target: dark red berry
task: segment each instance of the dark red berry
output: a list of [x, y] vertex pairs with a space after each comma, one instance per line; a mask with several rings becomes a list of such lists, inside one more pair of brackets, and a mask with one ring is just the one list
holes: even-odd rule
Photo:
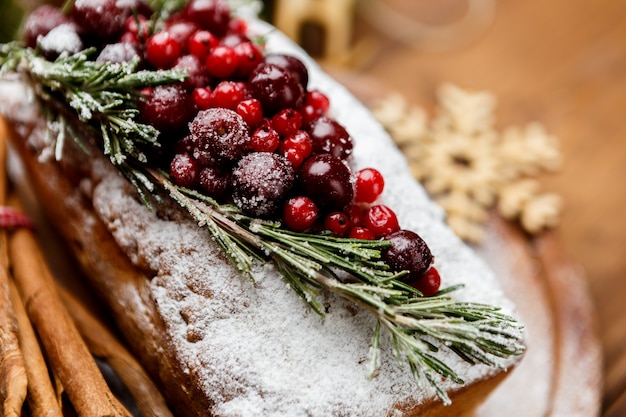
[[433, 262], [433, 257], [426, 243], [417, 233], [407, 230], [400, 230], [384, 237], [384, 239], [391, 241], [391, 246], [382, 251], [382, 255], [383, 259], [390, 267], [394, 272], [409, 271], [409, 274], [402, 279], [406, 282], [413, 282], [421, 279]]
[[363, 203], [372, 203], [380, 196], [384, 188], [384, 179], [381, 173], [375, 169], [371, 168], [366, 168], [359, 171], [356, 176], [355, 189], [355, 201]]
[[211, 108], [200, 111], [189, 125], [190, 132], [193, 142], [193, 156], [204, 165], [212, 165], [233, 162], [241, 158], [247, 150], [250, 139], [247, 126], [241, 117], [234, 111], [223, 108]]
[[182, 187], [193, 188], [196, 184], [198, 179], [199, 169], [198, 163], [188, 154], [176, 154], [170, 164], [170, 175], [174, 183]]
[[249, 89], [251, 96], [259, 100], [262, 105], [266, 115], [271, 116], [282, 109], [287, 108], [299, 108], [303, 104], [304, 92], [303, 87], [295, 76], [286, 70], [278, 66], [271, 64], [260, 64], [252, 73], [249, 80]]
[[308, 134], [304, 131], [300, 130], [286, 137], [279, 146], [279, 153], [285, 156], [292, 164], [296, 169], [302, 164], [304, 160], [310, 156], [312, 152], [312, 143]]
[[37, 44], [37, 39], [46, 35], [54, 28], [63, 24], [69, 24], [70, 20], [59, 8], [49, 5], [41, 5], [28, 15], [24, 24], [23, 38], [27, 46], [31, 48], [35, 48]]
[[264, 61], [268, 64], [272, 64], [282, 68], [289, 72], [291, 74], [295, 76], [305, 91], [306, 91], [308, 83], [308, 71], [304, 63], [299, 59], [294, 56], [274, 53], [266, 55]]
[[352, 139], [344, 127], [335, 120], [325, 116], [322, 116], [312, 121], [309, 126], [308, 131], [313, 141], [313, 154], [320, 154], [327, 153], [345, 160], [351, 155], [353, 148], [353, 144]]
[[49, 60], [53, 60], [63, 53], [73, 54], [78, 52], [83, 49], [83, 43], [73, 24], [63, 24], [54, 28], [44, 36], [39, 39], [39, 46], [44, 56]]
[[230, 191], [231, 185], [231, 177], [230, 173], [217, 167], [205, 167], [200, 171], [199, 178], [199, 184], [203, 191], [204, 191], [210, 196], [217, 199], [224, 197]]
[[160, 32], [151, 36], [146, 43], [146, 60], [155, 67], [161, 69], [170, 67], [181, 56], [181, 48], [179, 43], [172, 35], [167, 32]]
[[325, 229], [331, 231], [335, 236], [340, 237], [344, 236], [348, 232], [350, 225], [348, 217], [344, 212], [335, 211], [330, 213], [325, 217], [324, 224]]
[[102, 50], [96, 59], [96, 62], [121, 63], [127, 63], [133, 61], [134, 59], [141, 58], [135, 46], [129, 43], [115, 43], [111, 44], [107, 44]]
[[310, 105], [324, 114], [328, 111], [330, 106], [330, 102], [327, 96], [318, 90], [311, 90], [306, 93], [305, 100], [305, 105]]
[[194, 102], [199, 109], [206, 109], [212, 107], [212, 100], [211, 102], [212, 94], [212, 90], [208, 87], [200, 87], [193, 90], [192, 97]]
[[197, 32], [200, 28], [195, 23], [183, 20], [179, 20], [167, 25], [165, 30], [179, 43], [181, 49], [181, 53], [184, 54], [190, 53], [189, 50], [189, 41], [192, 35]]
[[253, 98], [243, 100], [237, 104], [236, 110], [238, 114], [240, 114], [249, 127], [254, 128], [262, 122], [263, 116], [263, 112], [261, 104], [259, 101]]
[[125, 33], [131, 34], [135, 36], [136, 41], [146, 40], [150, 34], [150, 26], [149, 22], [147, 18], [141, 15], [132, 15], [127, 18], [124, 25]]
[[251, 42], [250, 41], [239, 43], [233, 48], [237, 57], [237, 67], [235, 75], [238, 78], [247, 80], [252, 72], [259, 64], [263, 62], [263, 55], [255, 45]]
[[345, 207], [343, 211], [348, 217], [350, 224], [350, 229], [355, 227], [359, 227], [363, 226], [363, 221], [365, 214], [365, 209], [359, 205], [354, 204], [350, 204]]
[[350, 230], [348, 237], [354, 239], [369, 240], [373, 240], [375, 239], [375, 235], [368, 229], [364, 227], [355, 227], [351, 229]]
[[189, 20], [196, 23], [202, 27], [208, 30], [216, 36], [221, 37], [227, 32], [229, 24], [231, 11], [227, 3], [222, 0], [191, 0], [187, 5], [185, 9], [185, 14]]
[[264, 217], [275, 215], [293, 186], [294, 176], [294, 170], [290, 163], [283, 157], [274, 153], [262, 152], [253, 152], [243, 157], [233, 171], [233, 202], [241, 209], [255, 216]]
[[219, 43], [218, 39], [210, 32], [206, 30], [199, 30], [191, 35], [188, 42], [188, 48], [190, 53], [195, 56], [199, 58], [204, 60], [211, 50], [216, 47]]
[[305, 196], [298, 196], [288, 200], [284, 207], [283, 216], [283, 220], [289, 229], [296, 231], [303, 231], [311, 227], [316, 221], [318, 213], [318, 209], [313, 200]]
[[193, 55], [184, 55], [177, 59], [175, 63], [171, 68], [174, 69], [185, 71], [187, 77], [183, 82], [183, 86], [189, 90], [193, 90], [194, 88], [207, 86], [210, 82], [210, 78], [201, 60]]
[[383, 205], [373, 205], [366, 212], [363, 220], [364, 226], [371, 230], [376, 237], [383, 237], [400, 230], [398, 219], [394, 211], [387, 206]]
[[181, 85], [163, 85], [152, 88], [150, 95], [144, 98], [141, 102], [140, 109], [142, 118], [148, 123], [152, 125], [160, 131], [171, 131], [180, 129], [186, 125], [193, 117], [195, 110], [193, 100]]
[[139, 2], [135, 1], [97, 0], [79, 0], [74, 1], [70, 12], [70, 16], [80, 29], [80, 33], [88, 37], [96, 39], [98, 43], [102, 41], [111, 41], [118, 38], [124, 31], [124, 26], [127, 20], [138, 6]]
[[302, 124], [302, 116], [299, 112], [292, 108], [287, 108], [281, 110], [273, 116], [271, 120], [274, 128], [280, 135], [284, 137], [291, 135], [295, 133], [301, 128]]
[[303, 194], [308, 196], [314, 200], [320, 209], [327, 210], [341, 210], [352, 201], [353, 193], [352, 176], [349, 167], [345, 164], [343, 160], [328, 154], [322, 154], [320, 155], [315, 155], [307, 159], [302, 165], [299, 172], [300, 178], [300, 184], [303, 190]]
[[217, 78], [224, 79], [232, 75], [237, 68], [238, 63], [237, 56], [233, 48], [222, 45], [218, 45], [210, 51], [206, 58], [205, 63], [208, 73], [212, 76]]
[[425, 273], [422, 277], [414, 281], [409, 282], [409, 284], [421, 292], [423, 296], [428, 297], [435, 295], [439, 290], [441, 284], [441, 280], [439, 272], [436, 268], [431, 266]]
[[244, 83], [233, 81], [222, 81], [212, 90], [212, 107], [221, 107], [235, 110], [240, 102], [244, 99], [246, 92]]
[[308, 125], [313, 121], [318, 118], [325, 115], [322, 111], [309, 104], [305, 104], [300, 110], [303, 118], [303, 124]]
[[279, 144], [280, 138], [277, 132], [268, 125], [264, 126], [261, 126], [255, 130], [251, 137], [249, 148], [252, 150], [259, 152], [274, 152], [278, 148]]

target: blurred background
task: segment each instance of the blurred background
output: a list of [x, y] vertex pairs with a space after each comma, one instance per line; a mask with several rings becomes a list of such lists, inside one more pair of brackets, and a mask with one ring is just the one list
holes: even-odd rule
[[[574, 264], [583, 271], [590, 297], [595, 307], [597, 327], [604, 358], [604, 385], [602, 397], [602, 415], [607, 417], [626, 416], [626, 0], [301, 0], [266, 0], [262, 16], [289, 34], [314, 56], [326, 69], [366, 99], [388, 92], [400, 92], [409, 103], [432, 110], [435, 105], [437, 88], [448, 81], [470, 90], [488, 90], [498, 99], [497, 122], [501, 127], [539, 121], [558, 139], [565, 164], [557, 173], [540, 176], [542, 187], [562, 195], [564, 210], [557, 231], [563, 248]], [[23, 11], [31, 9], [35, 0], [0, 0], [0, 42], [10, 40], [18, 29]], [[306, 3], [314, 3], [325, 12], [311, 13]]]

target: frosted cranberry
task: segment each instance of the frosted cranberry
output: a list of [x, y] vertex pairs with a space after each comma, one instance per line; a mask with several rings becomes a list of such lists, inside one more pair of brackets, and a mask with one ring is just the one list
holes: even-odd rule
[[439, 273], [436, 268], [431, 266], [425, 273], [422, 277], [414, 281], [409, 282], [409, 284], [421, 292], [423, 296], [428, 297], [435, 295], [439, 290], [441, 283], [441, 278]]
[[372, 203], [381, 195], [384, 188], [384, 179], [381, 173], [375, 169], [371, 168], [366, 168], [359, 171], [356, 176], [355, 189], [355, 202]]
[[375, 235], [368, 229], [364, 227], [355, 227], [351, 229], [350, 230], [348, 237], [353, 239], [368, 240], [373, 240], [375, 239]]
[[228, 28], [228, 33], [243, 34], [247, 32], [248, 26], [246, 22], [242, 19], [238, 18], [232, 18], [229, 23]]
[[245, 34], [241, 33], [229, 33], [220, 39], [220, 44], [233, 48], [242, 43], [251, 42], [251, 39], [246, 36]]
[[231, 177], [230, 173], [217, 167], [205, 167], [200, 171], [199, 178], [199, 184], [202, 190], [210, 196], [214, 198], [219, 199], [227, 195], [231, 187]]
[[329, 210], [340, 210], [351, 202], [353, 195], [352, 176], [349, 167], [340, 159], [329, 154], [313, 155], [305, 161], [300, 168], [300, 184], [303, 190], [303, 194], [308, 196], [314, 200], [320, 209]]
[[319, 111], [324, 114], [328, 111], [330, 106], [330, 102], [327, 96], [318, 90], [312, 90], [308, 91], [305, 97], [305, 105], [311, 105], [315, 109]]
[[249, 146], [250, 149], [259, 152], [274, 152], [278, 148], [279, 144], [280, 138], [277, 132], [268, 125], [262, 126], [256, 129], [252, 135]]
[[404, 277], [402, 281], [409, 282], [415, 281], [421, 278], [431, 265], [433, 261], [433, 257], [427, 245], [421, 237], [416, 233], [409, 230], [399, 230], [383, 238], [391, 242], [391, 246], [382, 251], [382, 258], [390, 267], [395, 272], [408, 271], [410, 272]]
[[284, 69], [296, 77], [299, 82], [305, 91], [308, 84], [308, 70], [302, 61], [294, 56], [281, 54], [269, 54], [265, 56], [265, 63], [275, 65]]
[[192, 151], [192, 139], [190, 135], [186, 135], [178, 140], [175, 144], [174, 151], [175, 154], [180, 154], [185, 153], [190, 154]]
[[227, 3], [222, 0], [191, 0], [187, 5], [185, 9], [185, 13], [188, 19], [213, 33], [216, 37], [221, 37], [227, 32], [230, 19], [231, 10]]
[[286, 136], [291, 135], [295, 133], [299, 130], [302, 125], [302, 116], [297, 110], [290, 108], [281, 110], [272, 117], [271, 121], [274, 128], [281, 136]]
[[146, 43], [146, 60], [155, 67], [160, 69], [164, 68], [168, 68], [181, 56], [181, 48], [179, 43], [172, 35], [167, 32], [160, 32], [151, 36]]
[[210, 51], [206, 58], [205, 63], [208, 73], [214, 77], [223, 79], [232, 75], [237, 68], [238, 63], [237, 56], [233, 48], [222, 45], [218, 45]]
[[121, 63], [127, 63], [133, 61], [134, 59], [141, 58], [135, 46], [129, 43], [116, 43], [112, 44], [109, 44], [104, 47], [96, 59], [96, 62]]
[[248, 79], [253, 70], [261, 63], [263, 62], [263, 55], [253, 43], [248, 41], [237, 44], [233, 48], [237, 57], [238, 66], [234, 76], [243, 79]]
[[300, 108], [303, 102], [304, 91], [302, 86], [295, 76], [284, 69], [275, 65], [269, 64], [260, 64], [252, 73], [249, 80], [249, 89], [251, 96], [260, 101], [264, 109], [265, 114], [270, 116], [282, 109], [287, 108]]
[[150, 34], [150, 25], [149, 20], [145, 17], [141, 15], [132, 15], [127, 18], [124, 25], [125, 33], [129, 33], [135, 35], [135, 39], [138, 41], [147, 39]]
[[333, 235], [340, 237], [344, 236], [348, 231], [350, 225], [348, 217], [344, 212], [335, 211], [330, 213], [325, 217], [324, 222], [324, 227], [333, 233]]
[[198, 179], [199, 169], [198, 163], [188, 154], [176, 154], [170, 164], [170, 175], [174, 183], [180, 186], [188, 188], [193, 188], [196, 184]]
[[345, 160], [351, 155], [353, 148], [353, 142], [351, 137], [343, 126], [333, 119], [324, 116], [316, 119], [309, 125], [308, 131], [313, 142], [313, 154], [320, 154], [327, 153]]
[[366, 212], [363, 221], [364, 226], [371, 230], [376, 237], [383, 237], [400, 230], [398, 220], [396, 214], [388, 206], [382, 205], [373, 205]]
[[292, 164], [296, 169], [302, 164], [304, 160], [310, 156], [312, 152], [312, 143], [308, 134], [304, 131], [300, 130], [286, 137], [280, 145], [279, 149], [279, 153], [285, 156]]
[[63, 24], [56, 27], [39, 39], [39, 46], [44, 56], [49, 60], [53, 60], [63, 53], [73, 54], [78, 52], [83, 49], [83, 43], [73, 24]]
[[212, 90], [212, 106], [217, 107], [221, 107], [235, 110], [237, 106], [245, 97], [245, 84], [232, 81], [222, 81]]
[[243, 100], [237, 104], [236, 111], [242, 117], [249, 127], [254, 128], [262, 121], [263, 117], [262, 107], [259, 101], [252, 98]]
[[243, 157], [233, 171], [233, 201], [241, 209], [255, 216], [263, 217], [275, 215], [278, 210], [282, 205], [293, 185], [294, 177], [294, 170], [290, 163], [283, 157], [274, 153], [262, 152], [253, 152]]
[[284, 206], [283, 215], [283, 220], [289, 229], [296, 231], [303, 231], [311, 227], [315, 222], [319, 211], [313, 200], [305, 196], [298, 196], [288, 200]]
[[34, 48], [36, 47], [38, 37], [47, 35], [52, 29], [63, 24], [70, 24], [70, 19], [62, 13], [62, 11], [56, 7], [49, 5], [43, 5], [36, 8], [26, 19], [24, 26], [23, 38], [27, 47]]
[[181, 49], [181, 53], [185, 54], [189, 53], [189, 40], [193, 34], [200, 30], [199, 26], [192, 22], [181, 20], [172, 23], [166, 27], [166, 31], [179, 43]]
[[247, 126], [241, 117], [234, 111], [223, 108], [211, 108], [200, 111], [189, 125], [190, 132], [194, 144], [193, 149], [193, 156], [204, 165], [212, 165], [236, 161], [241, 158], [247, 149], [250, 139]]
[[182, 86], [178, 85], [163, 85], [154, 87], [151, 94], [141, 101], [140, 110], [142, 117], [145, 121], [161, 131], [171, 131], [180, 129], [186, 125], [193, 116], [195, 110], [193, 101]]
[[218, 46], [219, 42], [217, 38], [210, 32], [205, 30], [199, 30], [190, 36], [188, 43], [189, 52], [199, 58], [204, 59], [214, 47]]
[[194, 89], [192, 93], [192, 98], [194, 102], [199, 109], [206, 109], [212, 107], [212, 100], [211, 102], [212, 94], [212, 90], [208, 87], [199, 87]]
[[126, 21], [132, 14], [132, 10], [137, 7], [139, 2], [127, 1], [123, 2], [115, 0], [78, 0], [74, 2], [69, 15], [80, 28], [80, 32], [86, 36], [94, 38], [97, 42], [104, 41], [110, 41], [119, 37], [124, 31], [124, 26]]
[[183, 82], [183, 86], [189, 90], [193, 90], [194, 88], [206, 86], [210, 83], [210, 78], [201, 60], [193, 55], [184, 55], [177, 59], [171, 69], [184, 70], [188, 77]]

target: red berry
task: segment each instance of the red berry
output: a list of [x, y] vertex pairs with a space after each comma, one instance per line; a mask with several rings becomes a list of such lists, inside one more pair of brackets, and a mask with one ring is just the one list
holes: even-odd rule
[[205, 59], [211, 50], [216, 47], [219, 43], [218, 39], [210, 32], [205, 30], [199, 30], [191, 35], [188, 42], [188, 46], [189, 52], [193, 55], [197, 56], [198, 58]]
[[252, 135], [250, 140], [249, 147], [252, 150], [259, 152], [274, 152], [278, 147], [280, 138], [277, 132], [268, 125], [262, 126], [256, 129]]
[[245, 98], [245, 84], [233, 81], [222, 81], [212, 90], [212, 107], [220, 107], [227, 108], [232, 110], [236, 109], [238, 104]]
[[357, 227], [363, 226], [363, 221], [365, 214], [365, 209], [358, 205], [354, 204], [350, 204], [345, 207], [343, 211], [345, 212], [348, 217], [350, 224], [350, 229]]
[[261, 104], [259, 101], [253, 98], [252, 98], [241, 101], [237, 106], [236, 110], [238, 114], [240, 114], [249, 127], [254, 128], [262, 121], [263, 117], [263, 112]]
[[329, 154], [321, 154], [319, 155], [314, 155], [305, 160], [299, 170], [299, 178], [303, 193], [313, 199], [320, 208], [331, 211], [334, 210], [341, 210], [352, 201], [353, 195], [352, 173], [346, 163], [342, 160]]
[[368, 229], [364, 227], [355, 227], [350, 230], [349, 235], [348, 237], [354, 239], [369, 240], [373, 240], [375, 239], [375, 235]]
[[304, 160], [310, 156], [312, 152], [312, 142], [308, 134], [304, 131], [300, 130], [286, 137], [280, 145], [279, 152], [289, 159], [289, 160], [296, 169], [302, 164]]
[[318, 209], [313, 200], [305, 196], [300, 196], [289, 199], [285, 205], [283, 215], [283, 219], [288, 228], [295, 231], [302, 231], [307, 229], [313, 225], [318, 215]]
[[178, 42], [181, 48], [182, 53], [189, 53], [189, 41], [192, 35], [201, 29], [195, 23], [183, 20], [179, 20], [172, 23], [166, 27], [166, 31]]
[[401, 229], [400, 228], [396, 214], [388, 207], [384, 205], [374, 205], [367, 210], [364, 217], [364, 226], [368, 228], [376, 237], [380, 237], [388, 235]]
[[306, 93], [305, 99], [305, 105], [311, 105], [315, 109], [321, 111], [324, 115], [328, 111], [330, 106], [330, 102], [327, 96], [322, 93], [318, 90], [311, 90]]
[[309, 126], [308, 131], [313, 141], [313, 153], [320, 154], [328, 153], [334, 156], [342, 159], [346, 159], [351, 155], [353, 148], [353, 141], [349, 134], [343, 126], [335, 120], [325, 116], [322, 116], [311, 122]]
[[224, 79], [232, 75], [237, 68], [238, 64], [237, 56], [233, 48], [223, 45], [219, 45], [210, 51], [206, 58], [205, 64], [210, 75], [215, 77]]
[[234, 75], [242, 79], [247, 79], [252, 72], [259, 64], [263, 62], [263, 55], [253, 43], [249, 41], [245, 42], [239, 43], [233, 47], [237, 57], [237, 69]]
[[380, 196], [384, 188], [384, 179], [381, 173], [375, 169], [371, 168], [366, 168], [357, 172], [357, 176], [355, 186], [355, 202], [372, 203]]
[[295, 133], [299, 130], [302, 125], [302, 116], [299, 112], [294, 109], [290, 108], [285, 109], [281, 110], [272, 117], [271, 121], [274, 128], [280, 135], [284, 137], [291, 135]]
[[304, 98], [304, 89], [294, 74], [283, 68], [272, 64], [262, 63], [251, 73], [248, 84], [251, 96], [259, 100], [262, 104], [266, 115], [272, 115], [285, 108], [301, 108]]
[[228, 27], [228, 32], [231, 33], [244, 34], [247, 30], [248, 27], [246, 22], [242, 19], [238, 18], [234, 18], [230, 20]]
[[194, 187], [197, 182], [199, 171], [198, 163], [188, 154], [176, 154], [170, 164], [170, 175], [174, 183], [180, 186], [190, 188]]
[[231, 10], [229, 4], [222, 0], [191, 0], [187, 5], [185, 9], [185, 13], [188, 19], [196, 23], [206, 29], [210, 31], [218, 37], [222, 36], [227, 32], [231, 15]]
[[382, 251], [382, 255], [383, 259], [390, 267], [394, 272], [408, 271], [409, 273], [401, 279], [404, 282], [410, 283], [418, 280], [422, 278], [433, 262], [433, 256], [428, 246], [422, 238], [415, 232], [408, 230], [400, 230], [384, 237], [391, 242], [391, 246]]
[[220, 198], [226, 195], [230, 188], [231, 179], [229, 172], [226, 172], [216, 167], [204, 167], [199, 174], [199, 185], [207, 194], [215, 198]]
[[332, 232], [336, 236], [340, 237], [344, 236], [347, 232], [350, 226], [348, 216], [342, 212], [336, 211], [328, 214], [325, 219], [324, 223], [324, 227]]
[[211, 107], [212, 103], [211, 98], [212, 98], [211, 89], [207, 87], [200, 87], [193, 90], [192, 97], [194, 102], [199, 109], [206, 109]]
[[167, 32], [160, 32], [151, 36], [146, 43], [146, 57], [149, 63], [158, 68], [169, 68], [177, 59], [181, 53], [181, 49], [179, 44], [173, 36]]
[[137, 40], [143, 40], [147, 39], [150, 33], [150, 26], [149, 22], [147, 18], [141, 15], [134, 15], [128, 17], [124, 25], [126, 33], [130, 33], [136, 36]]
[[303, 124], [308, 125], [318, 118], [324, 115], [322, 111], [309, 104], [305, 104], [300, 110], [303, 118]]
[[427, 297], [435, 295], [439, 290], [441, 284], [441, 280], [440, 275], [438, 271], [435, 267], [430, 267], [426, 273], [419, 279], [410, 283], [411, 287], [412, 286], [421, 292], [423, 296]]

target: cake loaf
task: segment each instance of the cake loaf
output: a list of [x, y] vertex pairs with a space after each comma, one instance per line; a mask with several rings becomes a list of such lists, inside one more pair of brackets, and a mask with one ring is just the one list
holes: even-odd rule
[[[379, 367], [373, 377], [370, 358], [375, 316], [330, 292], [319, 294], [325, 315], [316, 314], [285, 282], [273, 263], [254, 264], [251, 279], [234, 268], [208, 232], [170, 199], [149, 210], [133, 187], [95, 146], [86, 151], [67, 139], [61, 160], [57, 160], [46, 122], [29, 86], [19, 80], [3, 81], [1, 110], [10, 125], [13, 144], [51, 220], [63, 236], [139, 359], [159, 384], [177, 415], [227, 417], [428, 416], [469, 415], [520, 359], [516, 355], [501, 360], [500, 367], [469, 363], [451, 350], [442, 349], [436, 354], [462, 378], [464, 383], [440, 380], [453, 403], [446, 406], [430, 385], [416, 380], [410, 368], [394, 355], [391, 338], [382, 333]], [[377, 201], [393, 208], [403, 229], [415, 231], [428, 243], [444, 286], [464, 285], [452, 294], [455, 299], [498, 306], [507, 314], [514, 314], [514, 306], [507, 300], [490, 269], [445, 226], [444, 215], [410, 174], [406, 161], [386, 133], [361, 103], [320, 69], [304, 52], [271, 26], [253, 19], [248, 22], [251, 32], [265, 37], [265, 52], [287, 54], [297, 57], [308, 66], [309, 88], [327, 93], [331, 104], [329, 114], [346, 128], [355, 144], [349, 161], [354, 170], [374, 166], [385, 178], [385, 190]], [[99, 141], [85, 137], [82, 143], [91, 146]]]

